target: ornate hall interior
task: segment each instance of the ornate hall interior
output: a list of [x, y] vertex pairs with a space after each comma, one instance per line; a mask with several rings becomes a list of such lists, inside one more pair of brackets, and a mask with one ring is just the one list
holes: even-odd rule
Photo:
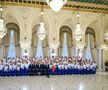
[[[90, 62], [94, 62], [96, 65], [96, 73], [94, 74], [81, 74], [63, 75], [53, 74], [49, 76], [49, 78], [42, 76], [36, 75], [38, 76], [11, 76], [11, 74], [8, 78], [7, 74], [5, 77], [0, 74], [0, 90], [108, 90], [108, 0], [0, 0], [0, 61], [0, 65], [2, 61], [11, 58], [10, 57], [17, 60], [17, 58], [34, 58], [41, 60], [45, 58], [50, 57], [52, 59], [51, 57], [62, 58], [66, 59], [67, 57], [78, 58], [84, 58]], [[56, 6], [55, 8], [53, 7], [54, 2]], [[59, 8], [60, 4], [63, 3], [63, 5]], [[2, 68], [1, 66], [0, 66], [0, 73]], [[57, 8], [58, 6], [59, 10], [57, 12]], [[49, 60], [48, 64], [52, 62]]]

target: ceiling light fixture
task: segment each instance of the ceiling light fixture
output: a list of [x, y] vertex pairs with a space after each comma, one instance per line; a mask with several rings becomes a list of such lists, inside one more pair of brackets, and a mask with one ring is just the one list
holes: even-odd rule
[[46, 0], [47, 3], [51, 8], [53, 10], [56, 12], [58, 12], [63, 6], [67, 1], [68, 0]]
[[47, 35], [47, 31], [46, 31], [43, 19], [44, 11], [43, 13], [43, 8], [42, 6], [41, 15], [41, 20], [40, 25], [38, 29], [37, 34], [40, 40], [44, 40], [44, 39]]
[[77, 13], [77, 20], [76, 29], [74, 35], [75, 40], [78, 41], [82, 40], [82, 35], [80, 26], [79, 17], [79, 13]]

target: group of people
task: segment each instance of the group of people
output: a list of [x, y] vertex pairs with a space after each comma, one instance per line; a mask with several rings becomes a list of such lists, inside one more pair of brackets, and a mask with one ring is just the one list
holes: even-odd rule
[[58, 57], [51, 59], [50, 64], [50, 74], [53, 75], [64, 75], [79, 74], [95, 74], [96, 73], [96, 69], [97, 67], [95, 62], [87, 59], [83, 57], [78, 57], [80, 56], [76, 57]]
[[23, 57], [21, 58], [5, 58], [1, 60], [0, 61], [0, 76], [28, 76], [41, 75], [45, 75], [49, 77], [49, 75], [58, 75], [75, 74], [95, 74], [96, 72], [96, 64], [92, 61], [88, 60], [84, 58], [78, 57], [47, 57], [43, 58], [41, 57], [37, 58], [39, 57], [33, 58]]
[[47, 59], [45, 60], [44, 58], [44, 60], [40, 58], [32, 58], [24, 57], [22, 58], [4, 58], [4, 59], [0, 61], [0, 76], [27, 76], [42, 75], [47, 75], [48, 77], [49, 73], [49, 64]]

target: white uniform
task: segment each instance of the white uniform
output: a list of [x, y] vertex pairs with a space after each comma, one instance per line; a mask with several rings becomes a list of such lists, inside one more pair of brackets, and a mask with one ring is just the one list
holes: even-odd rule
[[0, 64], [0, 70], [3, 70], [4, 66], [3, 64]]
[[4, 71], [8, 71], [9, 67], [7, 64], [5, 64], [4, 69]]
[[20, 63], [18, 63], [16, 67], [17, 70], [19, 71], [21, 67]]
[[17, 65], [15, 65], [17, 64], [13, 65], [15, 71], [17, 69]]
[[68, 69], [68, 65], [63, 66], [66, 68], [64, 69]]
[[29, 64], [25, 63], [24, 66], [27, 70], [29, 66]]
[[9, 64], [9, 68], [10, 70], [14, 70], [14, 65], [12, 64], [13, 65]]
[[81, 68], [81, 66], [79, 65], [77, 65], [78, 70], [82, 69]]
[[21, 63], [21, 69], [24, 69], [24, 63]]

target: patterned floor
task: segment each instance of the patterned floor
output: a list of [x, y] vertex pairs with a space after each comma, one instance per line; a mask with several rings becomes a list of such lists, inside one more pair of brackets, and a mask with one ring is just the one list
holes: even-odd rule
[[95, 75], [74, 75], [58, 76], [50, 76], [50, 78], [48, 78], [44, 76], [27, 77], [1, 77], [0, 80], [0, 90], [108, 90], [108, 73], [98, 73]]

